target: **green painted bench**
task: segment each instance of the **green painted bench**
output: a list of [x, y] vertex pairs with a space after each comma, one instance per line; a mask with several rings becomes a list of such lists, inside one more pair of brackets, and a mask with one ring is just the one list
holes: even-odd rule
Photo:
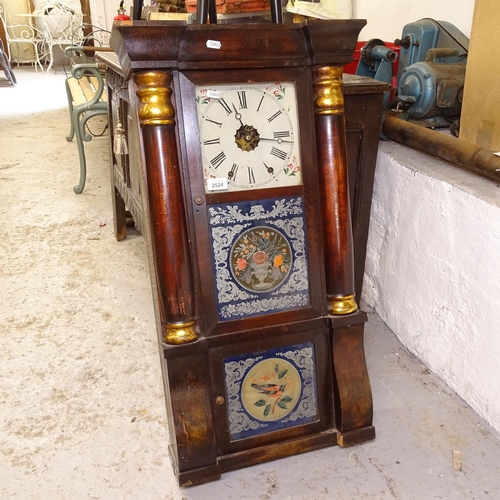
[[87, 122], [93, 117], [100, 115], [107, 115], [107, 101], [105, 81], [98, 64], [94, 62], [89, 62], [82, 47], [68, 47], [65, 51], [66, 55], [74, 61], [79, 61], [71, 67], [71, 76], [67, 77], [65, 82], [70, 115], [71, 128], [66, 140], [70, 143], [75, 137], [78, 149], [80, 165], [80, 181], [73, 189], [75, 193], [79, 194], [84, 190], [86, 179], [86, 162], [84, 144], [92, 139], [92, 135], [86, 129]]

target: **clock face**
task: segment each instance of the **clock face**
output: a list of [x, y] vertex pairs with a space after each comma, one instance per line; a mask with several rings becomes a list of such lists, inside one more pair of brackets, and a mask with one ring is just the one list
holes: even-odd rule
[[221, 191], [232, 191], [302, 185], [301, 163], [299, 147], [299, 131], [295, 84], [287, 82], [279, 83], [257, 83], [233, 85], [196, 86], [196, 95], [200, 132], [200, 140], [206, 192]]

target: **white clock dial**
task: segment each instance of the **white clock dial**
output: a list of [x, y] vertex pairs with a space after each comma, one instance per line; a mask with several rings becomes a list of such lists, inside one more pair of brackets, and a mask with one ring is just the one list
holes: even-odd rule
[[206, 188], [207, 192], [222, 190], [232, 191], [298, 185], [302, 184], [302, 179], [299, 146], [299, 132], [295, 86], [291, 83], [254, 83], [237, 85], [220, 85], [209, 87], [196, 87], [200, 134], [200, 143]]

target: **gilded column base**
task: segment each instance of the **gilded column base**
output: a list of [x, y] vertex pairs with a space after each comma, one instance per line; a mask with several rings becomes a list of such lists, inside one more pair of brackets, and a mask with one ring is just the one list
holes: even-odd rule
[[352, 295], [340, 296], [332, 296], [328, 297], [328, 310], [329, 314], [334, 315], [345, 315], [350, 314], [356, 312], [358, 308], [357, 304], [355, 300], [355, 296], [353, 293]]
[[165, 343], [172, 345], [177, 345], [189, 343], [198, 340], [199, 336], [196, 327], [196, 321], [191, 321], [189, 322], [164, 324], [163, 326], [164, 328], [163, 339]]

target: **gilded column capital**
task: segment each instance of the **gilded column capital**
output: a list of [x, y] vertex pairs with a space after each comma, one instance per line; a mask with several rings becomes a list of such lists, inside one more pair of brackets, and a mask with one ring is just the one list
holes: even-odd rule
[[321, 115], [344, 114], [344, 100], [342, 92], [342, 80], [343, 66], [323, 66], [317, 67], [313, 70], [313, 82], [315, 97], [315, 113]]
[[175, 111], [172, 105], [171, 98], [172, 90], [170, 86], [172, 80], [172, 76], [170, 72], [160, 71], [139, 72], [134, 75], [134, 80], [137, 86], [136, 93], [140, 100], [140, 105], [138, 114], [141, 126], [170, 125], [175, 125]]

